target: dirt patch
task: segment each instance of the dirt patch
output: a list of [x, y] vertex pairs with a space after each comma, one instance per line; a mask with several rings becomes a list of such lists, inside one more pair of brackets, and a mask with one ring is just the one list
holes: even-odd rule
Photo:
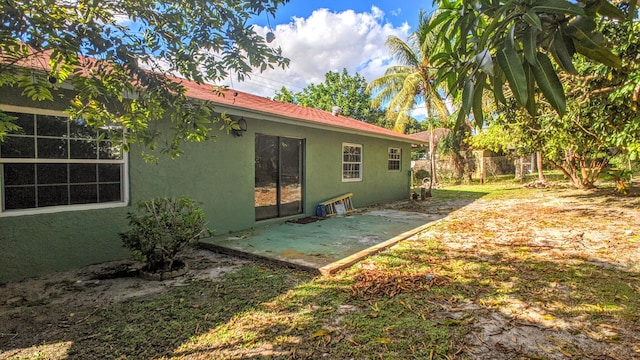
[[[58, 273], [43, 277], [8, 283], [0, 286], [0, 359], [24, 358], [19, 351], [4, 352], [2, 350], [27, 348], [32, 344], [45, 343], [52, 339], [64, 339], [92, 317], [95, 312], [99, 312], [113, 304], [163, 293], [173, 288], [183, 286], [194, 280], [203, 279], [215, 280], [249, 262], [248, 261], [204, 250], [186, 250], [182, 258], [189, 265], [189, 270], [185, 275], [169, 280], [160, 281], [146, 280], [137, 275], [142, 265], [129, 260], [108, 262], [89, 266], [72, 271]], [[60, 358], [66, 358], [63, 343]], [[82, 338], [82, 334], [74, 334], [74, 338]]]
[[[463, 343], [464, 353], [474, 359], [516, 359], [524, 358], [557, 359], [640, 359], [640, 318], [637, 314], [617, 315], [623, 309], [637, 308], [640, 304], [640, 196], [618, 196], [604, 190], [583, 191], [556, 189], [537, 189], [525, 198], [501, 199], [483, 198], [449, 214], [438, 225], [416, 236], [413, 240], [434, 239], [441, 244], [449, 259], [459, 259], [476, 271], [477, 283], [486, 288], [498, 289], [492, 298], [481, 293], [472, 299], [464, 317], [474, 319], [469, 325], [474, 329]], [[396, 204], [397, 209], [432, 213], [442, 212], [438, 200]], [[483, 264], [489, 264], [493, 272], [482, 273]]]
[[189, 264], [189, 271], [184, 275], [173, 279], [161, 281], [146, 280], [136, 275], [142, 265], [131, 260], [114, 261], [88, 266], [74, 271], [62, 272], [43, 277], [4, 284], [0, 289], [0, 313], [19, 312], [22, 308], [45, 303], [78, 306], [99, 302], [105, 305], [130, 299], [164, 292], [173, 287], [180, 286], [194, 279], [216, 279], [248, 262], [241, 259], [211, 252], [210, 250], [187, 250], [182, 258]]

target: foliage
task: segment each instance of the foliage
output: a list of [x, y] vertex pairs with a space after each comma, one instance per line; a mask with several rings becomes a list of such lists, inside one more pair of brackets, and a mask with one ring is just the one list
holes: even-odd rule
[[443, 101], [434, 82], [435, 72], [431, 65], [431, 57], [434, 50], [435, 42], [434, 36], [429, 32], [432, 19], [421, 11], [419, 15], [419, 27], [410, 36], [406, 42], [394, 36], [389, 36], [385, 44], [400, 65], [388, 67], [383, 76], [372, 81], [367, 88], [368, 92], [374, 94], [373, 106], [380, 106], [387, 103], [387, 117], [395, 119], [394, 130], [400, 133], [405, 133], [406, 128], [411, 119], [410, 114], [415, 105], [424, 101], [427, 112], [427, 117], [438, 117], [445, 122], [449, 115], [448, 110]]
[[633, 174], [631, 170], [627, 169], [613, 169], [609, 171], [609, 173], [615, 183], [616, 191], [620, 194], [624, 195], [628, 195], [630, 188], [630, 182]]
[[[274, 14], [278, 6], [289, 0], [230, 0], [216, 3], [206, 0], [180, 1], [138, 1], [130, 0], [101, 2], [84, 0], [74, 3], [39, 0], [28, 1], [11, 0], [0, 3], [0, 58], [0, 86], [16, 86], [24, 91], [22, 95], [36, 101], [52, 101], [60, 95], [61, 88], [74, 90], [71, 99], [67, 99], [71, 117], [96, 127], [119, 125], [124, 126], [127, 143], [139, 142], [151, 149], [156, 148], [160, 133], [153, 128], [153, 123], [161, 119], [170, 119], [172, 125], [167, 134], [163, 151], [172, 157], [179, 156], [181, 143], [203, 141], [211, 137], [212, 123], [215, 119], [214, 108], [209, 102], [195, 102], [186, 97], [185, 90], [177, 76], [201, 83], [215, 82], [235, 73], [240, 81], [254, 69], [262, 71], [275, 66], [285, 67], [288, 63], [279, 49], [273, 49], [246, 23], [246, 19], [261, 13]], [[0, 119], [0, 140], [6, 132], [6, 119]], [[229, 129], [235, 125], [223, 116], [223, 128]]]
[[568, 97], [565, 116], [561, 117], [547, 104], [541, 101], [534, 116], [523, 110], [515, 100], [507, 101], [506, 105], [498, 105], [495, 112], [496, 116], [491, 120], [486, 131], [471, 142], [477, 146], [483, 145], [491, 149], [499, 147], [515, 147], [520, 155], [541, 151], [546, 161], [552, 164], [569, 178], [574, 186], [580, 188], [592, 188], [602, 172], [614, 157], [623, 154], [631, 160], [635, 159], [639, 153], [635, 147], [640, 141], [640, 115], [634, 103], [629, 100], [640, 81], [640, 66], [638, 58], [640, 22], [603, 21], [598, 29], [615, 41], [614, 49], [621, 57], [621, 68], [617, 69], [594, 63], [583, 57], [576, 57], [574, 63], [575, 75], [563, 74], [562, 79], [567, 85]]
[[[442, 51], [432, 57], [434, 66], [438, 69], [438, 82], [446, 84], [452, 95], [462, 92], [462, 104], [459, 116], [460, 122], [472, 113], [479, 128], [484, 122], [482, 97], [485, 91], [492, 91], [497, 102], [506, 103], [506, 97], [512, 97], [532, 115], [536, 115], [536, 93], [541, 93], [549, 105], [561, 116], [566, 112], [566, 96], [558, 75], [557, 67], [569, 73], [576, 73], [574, 62], [576, 53], [615, 69], [621, 68], [621, 59], [610, 50], [615, 43], [608, 42], [596, 25], [599, 18], [631, 19], [636, 16], [636, 0], [628, 3], [627, 15], [607, 0], [580, 0], [573, 2], [562, 0], [439, 0], [435, 2], [439, 9], [432, 23], [431, 30], [443, 44]], [[504, 85], [508, 84], [509, 91], [504, 91]], [[443, 32], [435, 27], [449, 29]]]
[[196, 243], [201, 237], [206, 236], [209, 232], [205, 227], [204, 212], [193, 200], [185, 197], [178, 198], [158, 198], [142, 202], [137, 205], [138, 213], [128, 213], [130, 230], [119, 234], [125, 246], [131, 250], [135, 259], [146, 263], [148, 271], [165, 270], [171, 270], [179, 252], [188, 245]]
[[363, 76], [357, 73], [353, 76], [349, 74], [346, 68], [343, 68], [342, 73], [330, 71], [325, 74], [325, 82], [318, 84], [311, 84], [306, 87], [300, 92], [294, 93], [284, 87], [275, 95], [275, 100], [292, 103], [307, 107], [321, 109], [327, 111], [332, 111], [335, 105], [341, 109], [340, 114], [349, 117], [363, 121], [376, 124], [380, 123], [383, 116], [382, 112], [372, 106], [371, 100], [369, 96], [366, 92], [367, 83]]

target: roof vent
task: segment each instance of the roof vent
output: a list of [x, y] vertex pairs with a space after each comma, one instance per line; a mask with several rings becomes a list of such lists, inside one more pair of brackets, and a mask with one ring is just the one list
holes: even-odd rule
[[332, 109], [332, 115], [336, 116], [340, 115], [341, 109], [339, 106], [333, 106]]

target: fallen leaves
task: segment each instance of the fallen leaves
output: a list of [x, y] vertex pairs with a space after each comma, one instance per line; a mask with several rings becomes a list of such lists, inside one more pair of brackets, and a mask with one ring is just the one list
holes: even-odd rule
[[427, 290], [434, 286], [442, 286], [447, 284], [451, 281], [448, 277], [431, 274], [426, 272], [422, 272], [413, 274], [396, 271], [375, 269], [373, 270], [366, 270], [357, 276], [356, 280], [352, 287], [352, 297], [367, 300], [372, 300], [384, 297], [392, 298], [401, 293], [413, 292]]

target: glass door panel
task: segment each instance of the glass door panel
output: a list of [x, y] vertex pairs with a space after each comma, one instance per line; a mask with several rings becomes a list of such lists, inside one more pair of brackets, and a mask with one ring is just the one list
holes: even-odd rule
[[303, 212], [302, 205], [303, 140], [268, 135], [256, 134], [255, 149], [255, 210], [256, 220], [262, 220], [299, 214]]
[[280, 171], [281, 175], [280, 188], [280, 216], [288, 216], [302, 213], [302, 140], [298, 139], [285, 138], [281, 138], [280, 145], [281, 152], [280, 159]]
[[278, 183], [278, 141], [277, 137], [256, 134], [255, 145], [255, 204], [256, 220], [278, 217], [277, 201]]

